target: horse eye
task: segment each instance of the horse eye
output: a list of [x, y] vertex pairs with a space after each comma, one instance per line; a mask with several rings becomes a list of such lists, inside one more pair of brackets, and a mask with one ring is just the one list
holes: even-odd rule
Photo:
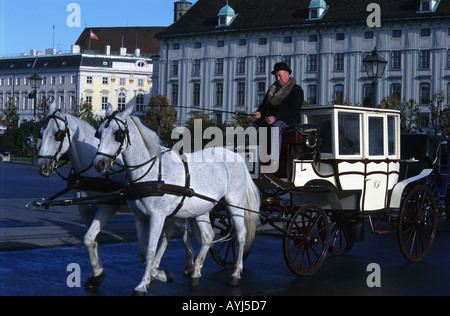
[[55, 133], [55, 140], [58, 141], [63, 141], [66, 135], [66, 131], [62, 130], [59, 130], [59, 131]]

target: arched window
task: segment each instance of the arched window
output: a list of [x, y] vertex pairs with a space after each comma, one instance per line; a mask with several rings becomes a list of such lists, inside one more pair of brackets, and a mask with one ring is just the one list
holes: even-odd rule
[[125, 110], [126, 100], [126, 96], [125, 92], [120, 92], [118, 96], [118, 109], [119, 111], [123, 111]]

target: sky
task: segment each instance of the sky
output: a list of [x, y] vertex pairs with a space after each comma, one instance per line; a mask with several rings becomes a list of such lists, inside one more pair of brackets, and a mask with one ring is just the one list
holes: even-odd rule
[[[163, 26], [168, 26], [173, 23], [174, 0], [0, 0], [0, 56], [7, 57], [18, 56], [22, 53], [28, 53], [32, 48], [42, 52], [47, 48], [53, 48], [53, 34], [55, 34], [54, 47], [64, 53], [69, 53], [71, 45], [75, 43], [79, 36], [86, 27]], [[194, 4], [198, 0], [188, 0]], [[55, 32], [52, 30], [55, 25]]]

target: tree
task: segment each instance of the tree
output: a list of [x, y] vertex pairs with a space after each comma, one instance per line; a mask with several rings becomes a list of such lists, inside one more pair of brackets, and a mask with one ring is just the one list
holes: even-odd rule
[[93, 112], [93, 108], [92, 104], [86, 101], [84, 101], [78, 106], [74, 109], [72, 109], [72, 113], [73, 115], [78, 117], [85, 121], [91, 125], [95, 128], [98, 128], [101, 124], [103, 120], [97, 117]]
[[406, 133], [421, 132], [422, 130], [420, 123], [421, 117], [421, 111], [419, 106], [414, 99], [410, 99], [407, 103], [405, 99], [401, 100], [398, 98], [393, 98], [386, 96], [382, 101], [379, 106], [380, 108], [389, 109], [400, 110], [400, 121], [401, 133]]
[[444, 91], [439, 90], [433, 94], [431, 99], [429, 109], [430, 107], [430, 119], [431, 117], [430, 124], [434, 130], [434, 134], [437, 135], [445, 134], [445, 131], [449, 131], [449, 121], [450, 111], [448, 107], [444, 107], [445, 95]]
[[10, 98], [5, 105], [4, 109], [0, 110], [0, 125], [7, 127], [5, 132], [0, 139], [0, 143], [7, 145], [13, 146], [14, 151], [15, 139], [15, 134], [19, 126], [19, 110], [12, 98]]
[[169, 102], [165, 96], [161, 95], [157, 95], [151, 97], [149, 104], [149, 108], [146, 113], [144, 117], [144, 124], [158, 134], [163, 144], [170, 145], [173, 141], [171, 138], [172, 131], [175, 127], [178, 120], [176, 111], [174, 107], [169, 105]]

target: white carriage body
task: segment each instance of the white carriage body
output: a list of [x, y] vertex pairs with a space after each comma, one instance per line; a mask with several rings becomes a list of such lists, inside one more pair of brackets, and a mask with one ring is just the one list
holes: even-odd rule
[[[291, 192], [292, 203], [299, 205], [310, 203], [317, 205], [325, 210], [357, 210], [361, 212], [369, 212], [385, 210], [388, 206], [390, 194], [399, 180], [400, 162], [400, 112], [394, 110], [337, 105], [313, 107], [306, 106], [302, 110], [302, 117], [303, 123], [317, 126], [320, 130], [319, 136], [322, 142], [320, 146], [320, 160], [306, 159], [294, 159], [290, 166], [289, 177], [281, 180], [293, 184]], [[259, 179], [268, 178], [274, 185], [279, 185], [273, 175], [263, 175]]]

